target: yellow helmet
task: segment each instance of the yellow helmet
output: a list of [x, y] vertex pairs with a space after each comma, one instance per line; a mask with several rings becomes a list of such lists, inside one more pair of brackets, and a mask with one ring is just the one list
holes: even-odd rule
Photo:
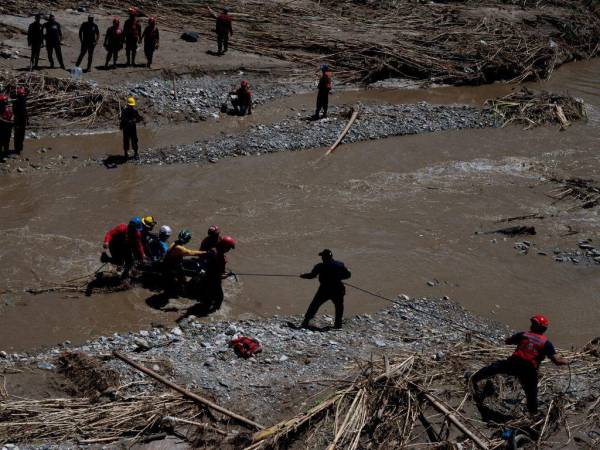
[[154, 228], [154, 227], [157, 223], [153, 217], [154, 216], [146, 216], [142, 218], [142, 223], [146, 228], [150, 229], [150, 230]]
[[136, 105], [136, 101], [135, 101], [134, 97], [131, 96], [127, 98], [127, 104], [130, 106], [134, 106]]

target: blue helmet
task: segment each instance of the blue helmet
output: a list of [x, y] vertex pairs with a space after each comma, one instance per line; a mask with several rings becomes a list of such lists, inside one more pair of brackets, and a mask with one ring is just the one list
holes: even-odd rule
[[321, 64], [321, 71], [325, 72], [326, 71], [330, 68], [329, 67], [327, 64], [323, 64], [322, 66]]
[[128, 227], [137, 231], [141, 231], [143, 227], [142, 219], [140, 217], [136, 216], [131, 219], [128, 225]]

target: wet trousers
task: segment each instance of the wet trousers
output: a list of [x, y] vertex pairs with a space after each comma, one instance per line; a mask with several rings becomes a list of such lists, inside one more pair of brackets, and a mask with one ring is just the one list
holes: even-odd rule
[[477, 385], [479, 381], [489, 378], [499, 374], [504, 374], [516, 377], [519, 381], [526, 395], [528, 410], [532, 413], [536, 413], [538, 408], [538, 378], [537, 369], [529, 362], [517, 357], [511, 357], [505, 360], [500, 360], [493, 363], [488, 366], [481, 369], [474, 374], [471, 380], [475, 389], [477, 390]]
[[10, 142], [12, 133], [12, 123], [0, 123], [0, 151], [5, 152], [9, 151]]
[[133, 150], [136, 157], [138, 156], [138, 145], [137, 128], [134, 126], [127, 126], [123, 128], [123, 148], [125, 157], [128, 157], [128, 153], [130, 146]]
[[135, 61], [137, 50], [137, 40], [127, 40], [126, 43], [126, 60], [128, 66], [130, 65], [134, 65], [135, 67]]
[[325, 117], [327, 115], [328, 107], [329, 94], [328, 91], [318, 91], [315, 116], [317, 119], [321, 110], [323, 111], [323, 116]]
[[305, 315], [303, 322], [303, 326], [308, 326], [310, 320], [314, 318], [320, 307], [329, 300], [333, 302], [335, 309], [335, 322], [334, 326], [337, 328], [341, 328], [342, 324], [344, 304], [343, 303], [345, 293], [344, 289], [327, 289], [320, 286], [312, 301]]

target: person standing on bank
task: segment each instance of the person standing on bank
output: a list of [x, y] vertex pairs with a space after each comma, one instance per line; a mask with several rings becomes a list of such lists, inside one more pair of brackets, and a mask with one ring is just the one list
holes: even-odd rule
[[40, 51], [43, 44], [43, 26], [41, 23], [41, 16], [39, 13], [35, 15], [35, 21], [29, 25], [27, 34], [28, 46], [31, 47], [30, 70], [37, 70], [39, 67], [39, 61]]
[[135, 60], [139, 41], [140, 41], [142, 32], [141, 25], [137, 17], [138, 13], [137, 9], [134, 6], [129, 9], [129, 17], [124, 24], [123, 31], [125, 38], [125, 43], [127, 66], [136, 66]]
[[75, 66], [79, 67], [82, 62], [85, 55], [87, 52], [87, 69], [84, 71], [88, 72], [91, 70], [94, 50], [100, 36], [99, 28], [94, 21], [94, 16], [88, 16], [88, 20], [81, 25], [79, 31], [79, 37], [81, 45], [81, 50]]
[[120, 26], [120, 21], [118, 17], [114, 17], [113, 20], [113, 25], [107, 29], [104, 41], [104, 48], [106, 49], [107, 53], [105, 65], [105, 69], [109, 69], [109, 64], [112, 58], [112, 69], [116, 68], [117, 64], [118, 56], [119, 51], [123, 48], [124, 36], [123, 30]]
[[49, 17], [47, 22], [43, 25], [44, 35], [50, 68], [53, 69], [54, 65], [53, 53], [55, 53], [61, 69], [65, 69], [62, 56], [61, 44], [63, 37], [60, 24], [55, 20], [55, 16], [51, 14]]
[[135, 107], [136, 106], [136, 102], [134, 98], [130, 96], [127, 100], [127, 105], [121, 112], [120, 127], [123, 133], [123, 147], [125, 159], [129, 158], [128, 150], [129, 152], [130, 143], [134, 153], [134, 158], [139, 160], [138, 149], [137, 124], [143, 120], [143, 119]]
[[229, 37], [233, 35], [232, 22], [232, 17], [228, 14], [228, 9], [224, 8], [221, 13], [216, 20], [215, 31], [217, 35], [218, 53], [219, 56], [225, 54], [228, 50]]
[[334, 328], [338, 329], [342, 328], [343, 310], [343, 304], [345, 293], [345, 287], [342, 281], [351, 278], [351, 273], [341, 261], [337, 261], [333, 259], [332, 250], [325, 249], [318, 254], [322, 257], [322, 262], [314, 266], [311, 272], [300, 275], [301, 278], [308, 279], [313, 279], [318, 276], [320, 285], [305, 315], [302, 325], [303, 328], [310, 328], [310, 322], [314, 317], [319, 309], [326, 301], [330, 300], [334, 303], [335, 309], [335, 319]]
[[156, 17], [150, 17], [147, 25], [142, 34], [142, 39], [144, 43], [144, 51], [147, 61], [147, 67], [150, 69], [153, 61], [153, 55], [155, 51], [159, 48], [159, 31], [157, 27], [157, 21]]
[[16, 97], [13, 101], [14, 131], [14, 149], [17, 154], [22, 153], [25, 136], [26, 128], [29, 123], [27, 108], [26, 90], [22, 87], [18, 87], [16, 90]]

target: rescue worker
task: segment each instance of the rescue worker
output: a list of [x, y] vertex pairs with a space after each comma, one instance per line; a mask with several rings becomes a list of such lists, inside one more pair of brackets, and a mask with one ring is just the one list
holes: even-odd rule
[[252, 92], [250, 91], [248, 82], [246, 80], [242, 80], [240, 86], [238, 89], [230, 93], [232, 104], [234, 108], [236, 115], [243, 116], [247, 114], [249, 115], [252, 114]]
[[168, 240], [172, 234], [172, 228], [166, 225], [160, 227], [159, 233], [157, 239], [152, 239], [149, 244], [149, 255], [153, 262], [162, 261], [166, 254], [169, 248]]
[[145, 252], [149, 253], [150, 242], [155, 239], [157, 239], [157, 235], [152, 233], [153, 230], [157, 223], [157, 221], [150, 215], [141, 217], [143, 227], [141, 232], [142, 236], [142, 244], [143, 242]]
[[206, 270], [204, 282], [204, 289], [203, 296], [208, 302], [207, 309], [209, 313], [220, 309], [224, 298], [224, 294], [222, 288], [222, 280], [228, 278], [231, 274], [226, 270], [227, 262], [226, 253], [235, 248], [236, 241], [230, 236], [223, 236], [218, 242], [214, 248], [206, 252]]
[[189, 230], [185, 229], [178, 234], [177, 240], [170, 245], [163, 260], [163, 270], [168, 279], [168, 288], [172, 296], [177, 296], [180, 290], [185, 284], [186, 280], [182, 265], [184, 257], [194, 257], [203, 255], [207, 252], [189, 249], [184, 246], [191, 241], [192, 235]]
[[16, 90], [16, 97], [13, 102], [14, 128], [14, 148], [16, 153], [22, 153], [25, 136], [26, 128], [28, 124], [28, 117], [26, 93], [25, 89], [19, 86]]
[[345, 287], [342, 281], [351, 277], [351, 273], [342, 262], [334, 260], [332, 250], [325, 249], [318, 254], [322, 257], [322, 262], [314, 266], [311, 272], [300, 275], [301, 278], [308, 279], [313, 279], [318, 276], [320, 285], [305, 315], [302, 325], [303, 328], [310, 328], [310, 322], [314, 317], [319, 309], [326, 301], [330, 300], [334, 303], [335, 309], [335, 317], [334, 328], [338, 329], [342, 328], [343, 310], [343, 304], [345, 292]]
[[318, 92], [317, 96], [316, 111], [313, 117], [315, 120], [319, 120], [319, 114], [322, 109], [323, 113], [323, 118], [327, 117], [329, 95], [330, 95], [333, 85], [332, 79], [332, 75], [327, 64], [321, 65], [321, 70], [322, 74], [317, 86]]
[[125, 159], [129, 158], [128, 150], [129, 152], [130, 143], [134, 153], [134, 158], [139, 160], [138, 148], [137, 125], [143, 119], [135, 107], [136, 106], [136, 102], [134, 98], [130, 96], [127, 100], [127, 105], [121, 112], [120, 127], [123, 133], [123, 147]]
[[215, 248], [218, 243], [220, 239], [220, 230], [217, 225], [213, 225], [209, 227], [206, 237], [201, 241], [200, 250], [205, 251], [211, 250], [211, 249]]
[[[125, 266], [121, 277], [126, 278], [129, 274], [129, 272], [135, 261], [142, 262], [145, 257], [141, 233], [143, 225], [140, 217], [133, 217], [128, 224], [121, 224], [113, 228], [106, 233], [103, 244], [104, 251], [101, 256], [102, 263], [111, 263], [117, 266]], [[110, 256], [106, 253], [106, 249], [110, 251]]]
[[229, 37], [233, 35], [232, 22], [232, 17], [228, 13], [228, 9], [224, 8], [221, 14], [217, 17], [216, 22], [215, 31], [217, 35], [218, 55], [222, 55], [227, 52], [228, 49]]
[[123, 29], [125, 40], [125, 45], [127, 62], [127, 66], [135, 66], [135, 61], [138, 44], [141, 38], [142, 31], [141, 26], [137, 18], [137, 9], [132, 6], [129, 10], [129, 18], [125, 21]]
[[94, 17], [90, 15], [88, 18], [87, 22], [82, 23], [79, 30], [79, 37], [81, 45], [81, 50], [75, 66], [79, 67], [82, 62], [85, 55], [87, 52], [87, 67], [85, 71], [88, 72], [91, 70], [94, 50], [100, 36], [99, 28], [94, 21]]
[[516, 377], [519, 381], [525, 393], [529, 412], [533, 415], [538, 411], [538, 370], [541, 362], [547, 357], [555, 364], [559, 366], [569, 364], [566, 360], [558, 355], [553, 345], [544, 334], [548, 327], [549, 323], [548, 319], [542, 315], [534, 315], [531, 319], [530, 331], [518, 333], [504, 340], [507, 345], [516, 345], [516, 351], [507, 359], [497, 361], [488, 366], [481, 369], [474, 374], [471, 379], [476, 401], [481, 404], [483, 399], [478, 387], [479, 381], [501, 374], [505, 374]]
[[147, 67], [151, 68], [153, 57], [154, 52], [159, 48], [159, 31], [156, 24], [156, 17], [150, 17], [148, 21], [148, 25], [144, 30], [142, 34], [142, 38], [144, 43], [144, 51], [147, 61]]
[[0, 94], [0, 152], [8, 153], [9, 149], [13, 125], [13, 114], [12, 109], [8, 102], [8, 97], [4, 94]]
[[120, 26], [120, 20], [116, 16], [113, 20], [113, 25], [107, 29], [104, 41], [104, 48], [106, 49], [107, 53], [105, 65], [105, 69], [108, 69], [110, 60], [113, 59], [112, 68], [116, 68], [119, 51], [123, 48], [124, 36], [123, 30]]
[[40, 51], [43, 44], [43, 26], [41, 23], [41, 16], [39, 13], [35, 15], [35, 20], [29, 25], [28, 30], [27, 36], [28, 46], [31, 47], [30, 70], [37, 69], [39, 68], [39, 61]]
[[63, 37], [60, 24], [55, 20], [55, 16], [51, 14], [48, 19], [48, 20], [43, 26], [44, 34], [44, 38], [48, 55], [48, 59], [50, 63], [50, 68], [53, 69], [54, 65], [53, 53], [55, 53], [61, 69], [65, 69], [62, 56], [61, 44]]

